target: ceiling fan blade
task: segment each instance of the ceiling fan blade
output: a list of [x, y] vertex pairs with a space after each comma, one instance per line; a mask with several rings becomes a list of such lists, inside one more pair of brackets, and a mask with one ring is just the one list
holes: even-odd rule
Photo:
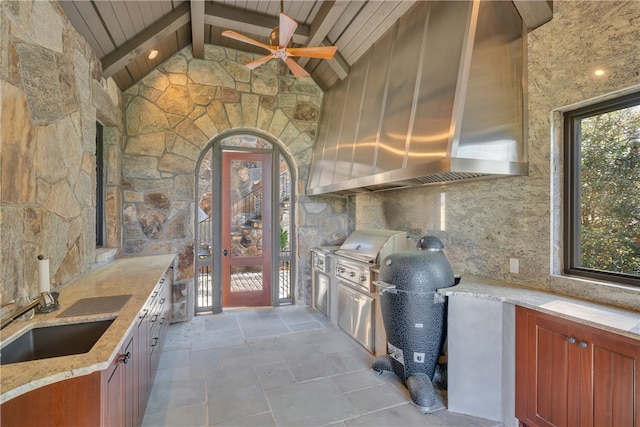
[[274, 58], [274, 54], [270, 54], [250, 62], [244, 64], [245, 66], [246, 67], [252, 70], [265, 63], [271, 59]]
[[223, 36], [230, 38], [250, 44], [261, 47], [272, 52], [278, 47], [270, 46], [231, 30], [227, 30], [222, 32]]
[[289, 57], [284, 60], [295, 77], [305, 77], [310, 75], [307, 71], [294, 60]]
[[316, 47], [287, 48], [286, 51], [293, 56], [301, 56], [314, 58], [329, 59], [333, 58], [338, 48], [337, 46], [320, 46]]
[[297, 22], [287, 15], [281, 12], [280, 14], [279, 29], [279, 47], [286, 47], [291, 39], [295, 31], [298, 26]]

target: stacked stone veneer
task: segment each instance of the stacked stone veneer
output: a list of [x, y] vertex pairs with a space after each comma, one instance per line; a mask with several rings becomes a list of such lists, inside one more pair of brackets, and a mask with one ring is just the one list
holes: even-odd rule
[[17, 297], [37, 295], [37, 255], [42, 254], [49, 258], [52, 288], [56, 289], [93, 267], [101, 260], [101, 252], [95, 248], [96, 119], [105, 124], [105, 151], [107, 214], [109, 219], [107, 242], [115, 254], [121, 243], [120, 165], [122, 116], [120, 104], [120, 92], [113, 81], [102, 79], [100, 63], [87, 44], [66, 19], [57, 2], [39, 1], [0, 1], [0, 16], [1, 177], [0, 236], [1, 255], [0, 270], [0, 300], [5, 301]]
[[124, 251], [128, 253], [177, 253], [179, 258], [174, 293], [175, 314], [178, 319], [188, 318], [193, 300], [187, 297], [194, 275], [194, 247], [195, 181], [197, 173], [197, 163], [210, 141], [228, 130], [247, 130], [258, 131], [276, 141], [292, 161], [297, 179], [294, 202], [297, 210], [297, 280], [294, 290], [297, 303], [310, 305], [310, 249], [314, 246], [342, 241], [347, 233], [346, 201], [342, 198], [308, 198], [304, 195], [323, 93], [310, 78], [295, 79], [279, 61], [272, 61], [252, 71], [241, 65], [258, 57], [244, 52], [207, 45], [204, 59], [193, 59], [190, 46], [177, 53], [124, 93], [124, 110], [127, 137], [122, 162], [124, 210]]

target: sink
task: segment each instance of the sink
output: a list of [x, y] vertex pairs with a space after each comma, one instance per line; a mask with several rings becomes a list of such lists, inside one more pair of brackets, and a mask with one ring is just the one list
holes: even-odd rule
[[0, 365], [64, 356], [87, 353], [94, 345], [112, 323], [113, 319], [107, 320], [73, 324], [68, 324], [35, 328], [26, 332], [9, 344], [0, 349]]

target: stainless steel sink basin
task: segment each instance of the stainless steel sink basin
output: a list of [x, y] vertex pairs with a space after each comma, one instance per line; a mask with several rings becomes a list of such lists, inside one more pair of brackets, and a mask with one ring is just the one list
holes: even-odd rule
[[4, 365], [28, 361], [86, 353], [90, 350], [114, 320], [110, 320], [98, 321], [84, 323], [60, 325], [36, 328], [29, 330], [12, 342], [0, 349], [0, 365]]

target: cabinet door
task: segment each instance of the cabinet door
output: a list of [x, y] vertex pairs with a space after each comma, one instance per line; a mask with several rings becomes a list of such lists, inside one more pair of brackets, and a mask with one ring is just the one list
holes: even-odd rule
[[136, 350], [134, 337], [132, 336], [127, 343], [123, 352], [122, 363], [123, 396], [125, 417], [125, 426], [130, 427], [138, 425], [138, 396], [136, 360]]
[[353, 294], [355, 293], [343, 285], [338, 285], [338, 325], [344, 330], [350, 334], [352, 334], [353, 312]]
[[517, 325], [516, 346], [516, 416], [527, 424], [539, 426], [575, 426], [579, 417], [580, 391], [579, 375], [581, 371], [578, 338], [579, 331], [574, 325], [518, 307], [516, 319]]
[[313, 295], [313, 305], [317, 310], [326, 315], [328, 315], [329, 297], [329, 277], [319, 272], [314, 272]]
[[148, 359], [148, 328], [149, 310], [146, 306], [140, 313], [138, 319], [138, 323], [136, 329], [136, 344], [137, 346], [135, 355], [136, 361], [136, 370], [138, 393], [138, 424], [141, 424], [144, 414], [146, 408], [147, 402], [151, 387], [150, 378], [150, 369]]
[[373, 352], [374, 351], [373, 344], [374, 344], [373, 315], [373, 298], [358, 292], [354, 292], [354, 308], [353, 331], [354, 338], [364, 346], [368, 351]]
[[123, 394], [124, 389], [123, 382], [123, 371], [119, 355], [114, 361], [106, 373], [107, 378], [104, 384], [103, 417], [103, 425], [110, 427], [124, 426], [125, 412]]
[[640, 341], [610, 333], [601, 330], [523, 308], [516, 307], [516, 417], [529, 426], [640, 427]]
[[584, 401], [592, 402], [593, 410], [583, 412], [584, 425], [591, 425], [601, 427], [633, 426], [640, 427], [640, 366], [640, 343], [606, 333], [595, 331], [589, 328], [582, 333], [581, 342], [586, 346], [584, 350], [593, 361], [592, 373], [584, 383], [591, 382], [591, 393], [583, 396]]

